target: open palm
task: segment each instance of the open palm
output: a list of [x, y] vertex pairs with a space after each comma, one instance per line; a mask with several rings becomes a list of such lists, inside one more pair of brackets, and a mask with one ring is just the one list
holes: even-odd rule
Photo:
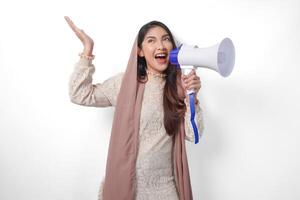
[[82, 42], [85, 49], [85, 50], [89, 50], [90, 52], [88, 53], [92, 53], [91, 52], [93, 48], [94, 42], [92, 38], [86, 34], [83, 30], [78, 28], [69, 17], [65, 16], [64, 15], [65, 20], [66, 20], [70, 27], [81, 41]]

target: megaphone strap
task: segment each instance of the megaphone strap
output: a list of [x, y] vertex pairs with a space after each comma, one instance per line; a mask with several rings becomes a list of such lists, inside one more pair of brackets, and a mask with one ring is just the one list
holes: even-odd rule
[[189, 95], [190, 107], [191, 115], [190, 120], [193, 128], [195, 140], [195, 144], [197, 144], [199, 141], [199, 137], [198, 130], [197, 126], [195, 122], [195, 104], [194, 93], [190, 94]]

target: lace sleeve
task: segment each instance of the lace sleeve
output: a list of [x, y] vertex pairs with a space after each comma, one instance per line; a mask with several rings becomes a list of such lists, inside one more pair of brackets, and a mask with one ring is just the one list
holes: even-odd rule
[[[187, 100], [186, 101], [187, 111], [185, 114], [185, 139], [189, 141], [194, 143], [195, 141], [195, 139], [192, 125], [190, 119], [191, 114], [190, 110], [190, 106]], [[195, 122], [197, 126], [199, 135], [199, 139], [202, 137], [204, 128], [203, 117], [203, 111], [201, 107], [199, 102], [196, 106], [195, 104], [196, 113], [195, 114]]]
[[117, 74], [109, 78], [102, 83], [93, 84], [93, 79], [92, 77], [95, 71], [95, 67], [90, 60], [84, 58], [80, 58], [80, 60], [75, 64], [73, 73], [71, 74], [69, 82], [69, 95], [71, 102], [81, 105], [87, 106], [100, 107], [115, 106], [117, 97], [120, 87], [123, 75], [123, 72]]

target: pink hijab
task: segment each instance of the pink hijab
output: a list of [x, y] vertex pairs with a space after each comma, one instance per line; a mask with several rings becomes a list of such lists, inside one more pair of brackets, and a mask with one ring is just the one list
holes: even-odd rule
[[[103, 189], [103, 200], [134, 200], [135, 194], [135, 182], [136, 170], [135, 166], [137, 157], [138, 140], [139, 132], [140, 113], [141, 109], [145, 84], [141, 83], [137, 81], [137, 56], [138, 52], [137, 37], [136, 37], [122, 82], [117, 99], [114, 116], [108, 152], [106, 168], [105, 181]], [[185, 135], [184, 120], [182, 120], [180, 126], [178, 134], [175, 134], [174, 147], [174, 168], [175, 180], [180, 200], [193, 200], [192, 193], [185, 143]], [[186, 95], [181, 85], [181, 80], [179, 75], [177, 79], [178, 90], [179, 96]]]

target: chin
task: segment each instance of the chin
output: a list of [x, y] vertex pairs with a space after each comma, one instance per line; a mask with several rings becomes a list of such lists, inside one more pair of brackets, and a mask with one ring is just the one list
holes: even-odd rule
[[162, 72], [166, 70], [168, 66], [167, 62], [166, 64], [163, 64], [162, 66], [162, 64], [156, 67], [158, 68], [155, 68]]
[[162, 73], [166, 70], [168, 66], [163, 66], [165, 67], [161, 67], [157, 69], [160, 73]]
[[152, 66], [154, 67], [151, 67], [155, 69], [155, 70], [160, 72], [161, 73], [162, 73], [168, 68], [169, 62], [167, 62], [163, 64], [155, 63], [154, 62]]

